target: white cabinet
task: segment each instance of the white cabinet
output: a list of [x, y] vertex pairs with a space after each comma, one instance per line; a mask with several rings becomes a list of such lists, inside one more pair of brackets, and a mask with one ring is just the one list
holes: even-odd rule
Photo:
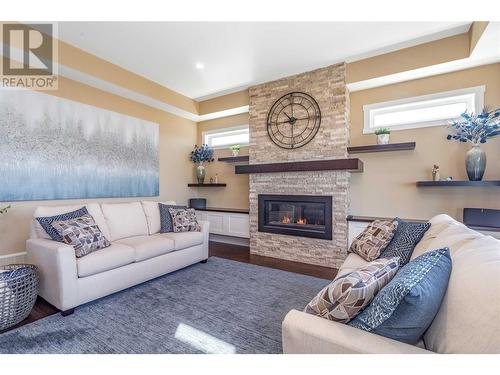
[[196, 213], [198, 219], [208, 221], [210, 222], [210, 233], [245, 238], [249, 238], [249, 214], [208, 211], [201, 211], [197, 210]]

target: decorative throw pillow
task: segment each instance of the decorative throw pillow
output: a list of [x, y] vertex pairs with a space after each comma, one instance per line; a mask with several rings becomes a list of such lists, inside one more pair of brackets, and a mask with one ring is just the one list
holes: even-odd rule
[[181, 209], [187, 209], [187, 206], [179, 205], [168, 205], [160, 203], [159, 202], [160, 218], [160, 222], [161, 226], [160, 233], [164, 233], [173, 232], [172, 218], [170, 213], [169, 210], [170, 208]]
[[61, 221], [57, 221], [51, 224], [54, 228], [63, 239], [65, 243], [74, 246], [76, 257], [81, 257], [97, 250], [105, 248], [111, 245], [109, 241], [104, 236], [98, 227], [91, 215], [87, 214], [77, 218]]
[[367, 265], [352, 272], [336, 279], [320, 291], [306, 307], [304, 312], [322, 317], [331, 320], [346, 323], [355, 317], [364, 308], [369, 304], [381, 288], [383, 288], [395, 275], [399, 267], [399, 258], [393, 258], [391, 259], [379, 259], [372, 262]]
[[62, 221], [72, 219], [83, 216], [89, 214], [85, 206], [79, 209], [71, 212], [49, 217], [37, 217], [36, 219], [40, 224], [44, 230], [45, 230], [52, 240], [60, 242], [64, 242], [60, 234], [53, 228], [51, 224], [56, 221]]
[[369, 306], [348, 324], [354, 327], [380, 335], [411, 344], [416, 344], [421, 338], [432, 322], [439, 309], [447, 288], [452, 266], [448, 247], [426, 253], [416, 258], [400, 269], [394, 278], [378, 293]]
[[357, 254], [367, 261], [371, 261], [378, 258], [380, 254], [389, 243], [393, 237], [398, 224], [396, 221], [382, 220], [375, 220], [361, 233], [354, 239], [350, 247], [349, 251]]
[[183, 209], [169, 208], [169, 211], [172, 218], [173, 231], [178, 232], [201, 231], [201, 227], [198, 222], [196, 217], [195, 210], [191, 208], [189, 209]]
[[409, 262], [414, 249], [425, 233], [430, 228], [431, 224], [429, 223], [410, 223], [397, 218], [395, 220], [398, 224], [394, 236], [390, 242], [380, 255], [380, 257], [387, 258], [396, 257], [400, 257], [400, 268]]

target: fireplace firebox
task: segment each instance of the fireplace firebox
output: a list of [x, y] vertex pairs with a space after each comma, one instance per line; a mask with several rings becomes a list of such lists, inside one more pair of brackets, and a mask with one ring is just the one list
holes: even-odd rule
[[260, 232], [264, 232], [323, 239], [328, 240], [332, 240], [332, 196], [286, 195], [266, 195], [260, 194], [258, 197], [258, 228]]

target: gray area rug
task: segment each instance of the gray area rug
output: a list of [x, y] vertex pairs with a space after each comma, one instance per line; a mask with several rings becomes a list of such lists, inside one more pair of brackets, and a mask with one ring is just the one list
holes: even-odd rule
[[85, 305], [76, 309], [73, 315], [66, 317], [56, 314], [0, 335], [0, 353], [281, 353], [281, 322], [291, 308], [302, 309], [329, 281], [322, 279], [233, 261], [215, 257], [211, 257], [206, 264], [197, 264]]

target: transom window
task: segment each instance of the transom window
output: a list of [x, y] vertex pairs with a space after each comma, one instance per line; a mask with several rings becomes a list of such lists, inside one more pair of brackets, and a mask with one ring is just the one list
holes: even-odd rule
[[249, 129], [248, 125], [242, 125], [242, 126], [220, 129], [209, 131], [203, 132], [203, 142], [209, 146], [216, 149], [220, 148], [224, 148], [228, 147], [232, 145], [239, 145], [244, 146], [249, 144]]
[[465, 111], [478, 113], [483, 109], [485, 85], [469, 88], [415, 97], [367, 105], [363, 106], [364, 114], [364, 133], [372, 133], [378, 128], [388, 128], [392, 130], [398, 130], [425, 127], [445, 125], [451, 120], [456, 118]]

